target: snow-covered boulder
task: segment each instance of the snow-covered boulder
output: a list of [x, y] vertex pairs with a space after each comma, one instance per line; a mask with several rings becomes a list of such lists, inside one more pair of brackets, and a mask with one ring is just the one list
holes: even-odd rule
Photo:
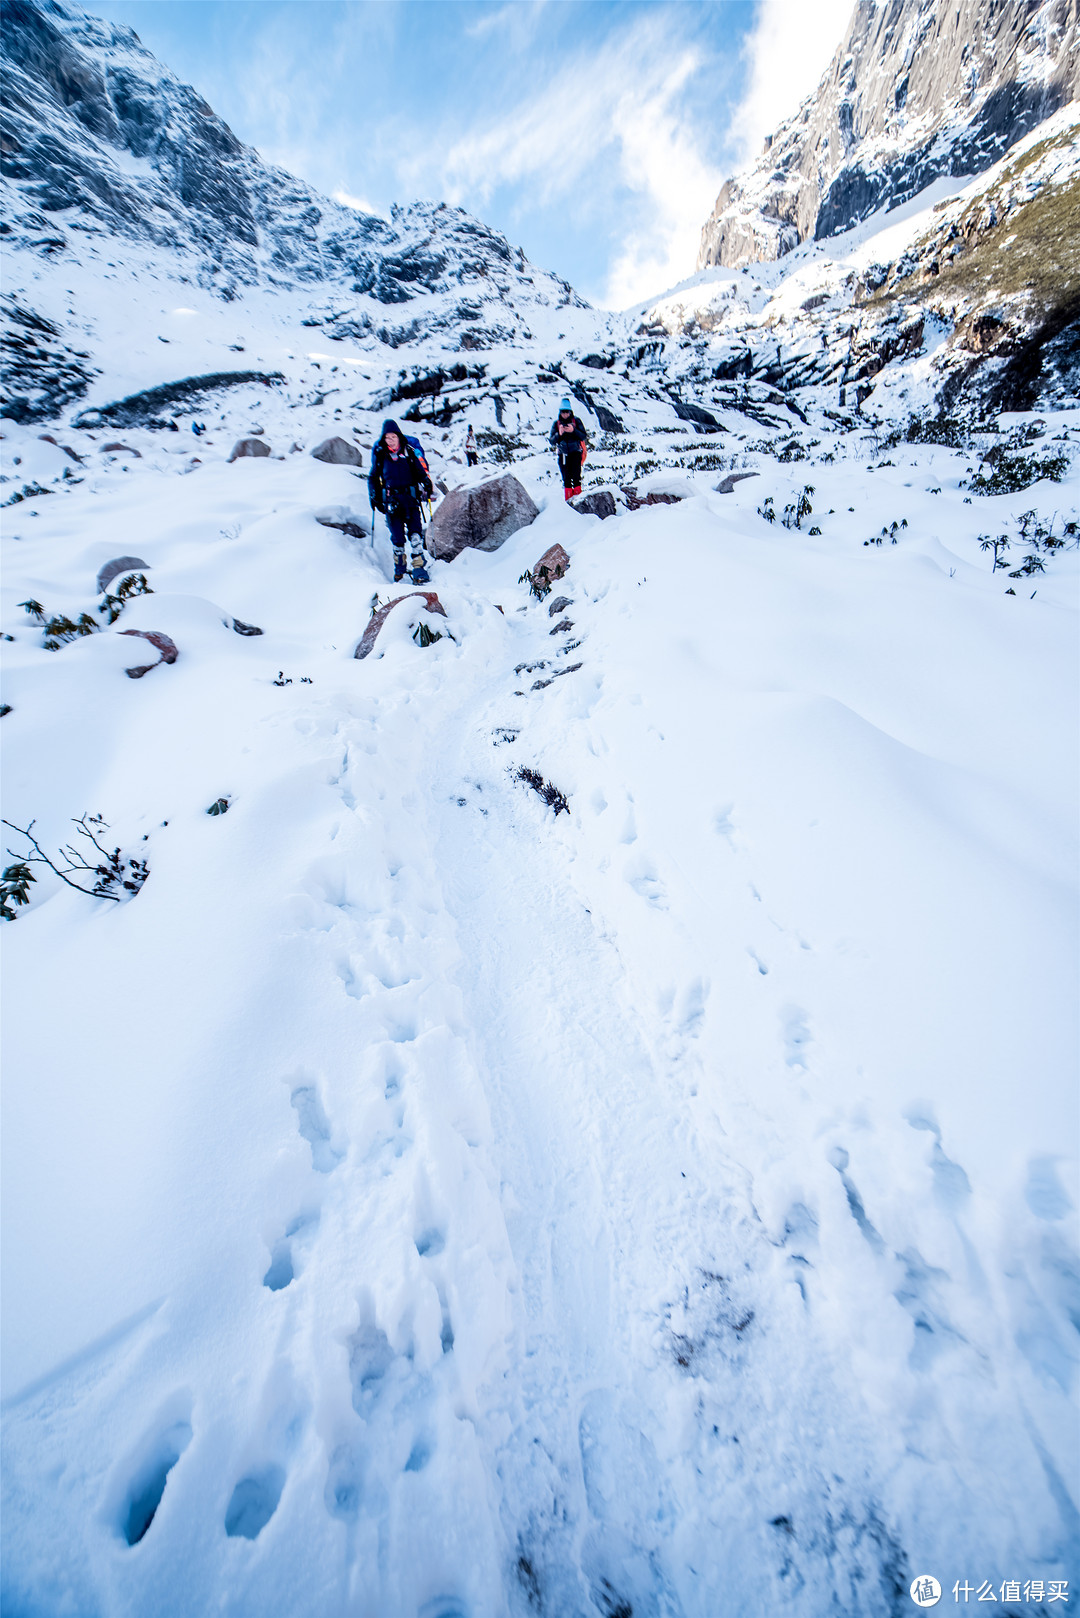
[[328, 506], [314, 512], [315, 520], [321, 525], [337, 529], [349, 537], [358, 538], [366, 537], [369, 531], [369, 525], [363, 516], [346, 506]]
[[268, 458], [271, 453], [270, 447], [263, 440], [253, 437], [247, 437], [237, 441], [232, 450], [228, 459], [229, 464], [240, 458]]
[[126, 555], [106, 562], [99, 570], [96, 577], [96, 588], [98, 593], [104, 593], [115, 578], [124, 573], [132, 572], [147, 571], [151, 566], [142, 559], [132, 555]]
[[334, 436], [323, 441], [312, 450], [312, 457], [329, 464], [358, 467], [363, 463], [363, 457], [359, 449], [339, 436]]
[[753, 471], [728, 473], [715, 487], [715, 491], [724, 494], [732, 493], [737, 483], [746, 479], [761, 475]]
[[538, 508], [522, 484], [509, 474], [473, 487], [453, 490], [438, 506], [428, 532], [429, 549], [436, 558], [450, 561], [466, 548], [476, 548], [486, 551], [496, 550], [514, 533], [533, 522], [539, 514]]

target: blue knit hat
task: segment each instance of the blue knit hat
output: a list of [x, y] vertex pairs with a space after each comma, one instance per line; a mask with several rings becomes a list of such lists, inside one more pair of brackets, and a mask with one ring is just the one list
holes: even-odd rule
[[560, 411], [570, 411], [572, 408], [570, 400], [567, 398], [563, 398], [560, 402]]

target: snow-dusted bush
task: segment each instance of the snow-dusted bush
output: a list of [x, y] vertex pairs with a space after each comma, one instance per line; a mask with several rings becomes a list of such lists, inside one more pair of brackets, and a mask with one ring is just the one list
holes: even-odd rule
[[[29, 872], [25, 879], [21, 874], [33, 863], [43, 863], [67, 885], [86, 895], [120, 902], [126, 893], [134, 897], [141, 889], [150, 874], [147, 861], [123, 854], [119, 846], [110, 851], [99, 842], [97, 834], [109, 828], [103, 817], [85, 814], [72, 822], [76, 828], [76, 834], [88, 842], [93, 852], [88, 860], [81, 846], [73, 844], [63, 845], [54, 858], [45, 852], [33, 834], [34, 819], [24, 829], [5, 819], [2, 823], [26, 839], [34, 852], [16, 856], [16, 864], [7, 868], [1, 879], [5, 904], [1, 913], [5, 919], [15, 919], [15, 912], [7, 902], [9, 886], [11, 898], [16, 905], [28, 903], [27, 882], [37, 880]], [[73, 880], [77, 875], [82, 881]]]

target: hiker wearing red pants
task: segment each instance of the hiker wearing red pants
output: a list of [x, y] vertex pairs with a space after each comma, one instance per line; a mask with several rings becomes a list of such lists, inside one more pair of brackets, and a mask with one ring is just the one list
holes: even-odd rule
[[550, 431], [549, 440], [550, 445], [557, 455], [564, 486], [564, 499], [568, 500], [581, 494], [582, 466], [587, 454], [588, 444], [587, 432], [581, 421], [574, 413], [568, 399], [564, 398], [560, 404], [559, 414]]

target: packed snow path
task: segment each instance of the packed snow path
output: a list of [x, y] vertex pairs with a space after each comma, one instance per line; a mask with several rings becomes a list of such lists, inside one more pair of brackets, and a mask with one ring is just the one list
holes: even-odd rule
[[[56, 845], [69, 815], [101, 810], [126, 848], [145, 846], [152, 876], [134, 902], [113, 907], [57, 890], [8, 929], [5, 1609], [16, 1615], [459, 1618], [907, 1612], [909, 1580], [1075, 1575], [1073, 1258], [1066, 1235], [1070, 1157], [1073, 758], [1063, 747], [1075, 650], [1070, 561], [1029, 600], [1005, 599], [960, 505], [924, 496], [925, 469], [894, 474], [910, 534], [882, 552], [768, 528], [754, 514], [767, 480], [598, 523], [552, 505], [501, 550], [433, 569], [453, 637], [421, 650], [408, 604], [394, 610], [369, 660], [350, 658], [388, 557], [311, 521], [347, 470], [292, 462], [207, 466], [163, 507], [157, 477], [22, 525], [20, 592], [87, 592], [99, 564], [129, 548], [149, 560], [155, 595], [134, 600], [117, 626], [165, 629], [182, 649], [176, 665], [127, 682], [132, 641], [101, 633], [51, 654], [17, 645], [8, 719], [8, 816]], [[517, 576], [556, 538], [572, 553], [564, 611], [529, 601]], [[880, 486], [845, 467], [815, 470], [820, 502], [880, 511]], [[513, 773], [536, 768], [569, 798], [557, 817]], [[235, 612], [267, 633], [235, 637], [222, 620]]]

